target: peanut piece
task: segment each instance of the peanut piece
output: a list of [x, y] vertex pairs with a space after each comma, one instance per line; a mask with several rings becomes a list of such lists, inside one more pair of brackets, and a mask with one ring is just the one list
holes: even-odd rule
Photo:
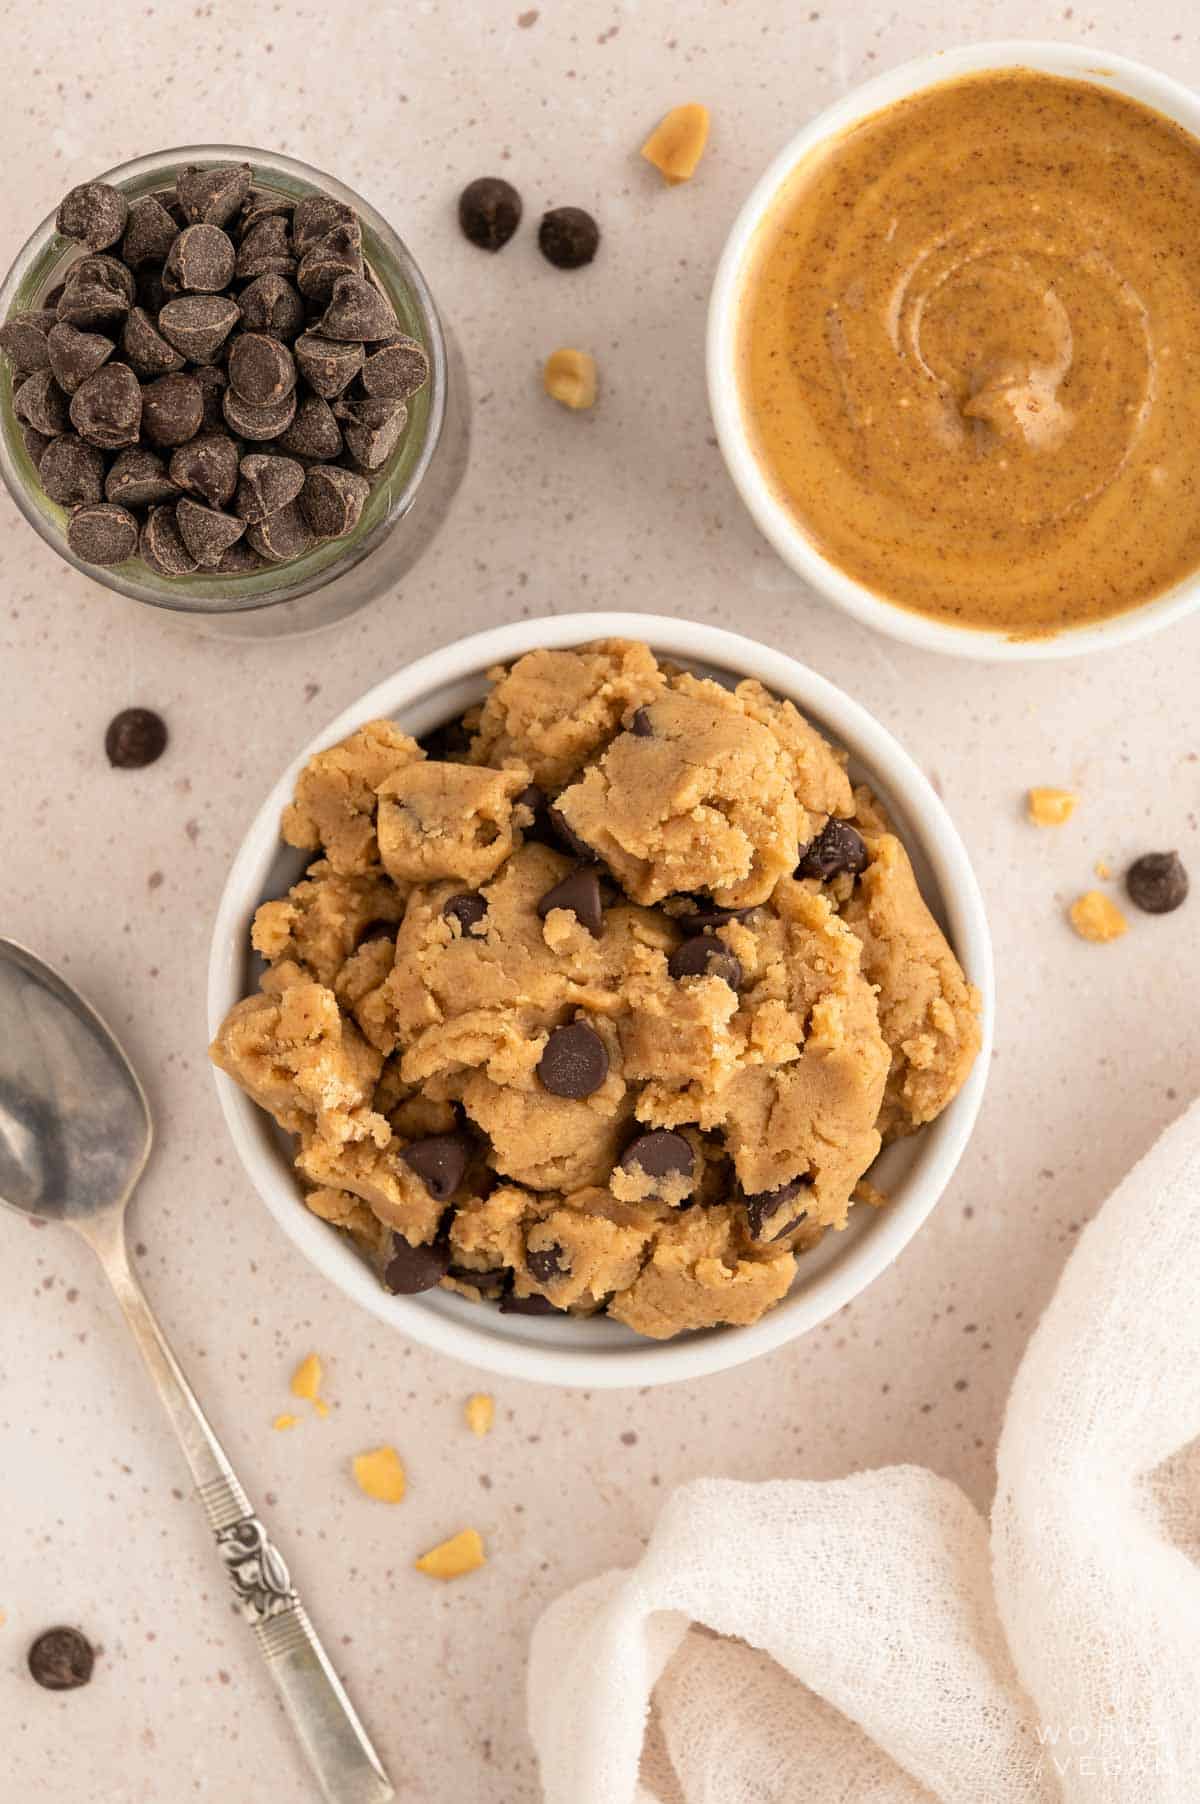
[[709, 111], [701, 103], [688, 103], [671, 109], [641, 147], [641, 156], [659, 169], [669, 184], [676, 185], [692, 178], [705, 150], [709, 129]]
[[477, 1393], [468, 1398], [464, 1412], [467, 1425], [476, 1436], [483, 1437], [491, 1430], [494, 1420], [494, 1400], [489, 1394]]
[[321, 1360], [317, 1354], [311, 1353], [297, 1367], [290, 1382], [291, 1394], [300, 1399], [316, 1403], [319, 1399], [319, 1394], [323, 1373]]
[[354, 1477], [360, 1489], [368, 1496], [376, 1500], [391, 1504], [399, 1503], [405, 1496], [406, 1481], [404, 1468], [394, 1448], [387, 1444], [376, 1449], [355, 1456], [352, 1463]]
[[544, 366], [543, 381], [545, 392], [554, 399], [574, 410], [590, 408], [595, 402], [597, 390], [596, 363], [588, 353], [573, 348], [561, 348], [550, 354]]
[[1069, 911], [1070, 922], [1075, 931], [1084, 939], [1094, 943], [1106, 943], [1125, 935], [1129, 924], [1115, 903], [1101, 892], [1093, 890], [1084, 894], [1073, 903]]
[[299, 1417], [293, 1414], [283, 1413], [276, 1416], [272, 1422], [272, 1428], [278, 1431], [288, 1430], [299, 1424]]
[[444, 1582], [472, 1572], [487, 1563], [482, 1540], [478, 1532], [472, 1529], [466, 1529], [435, 1547], [415, 1561], [416, 1569]]
[[1064, 825], [1070, 819], [1078, 804], [1079, 798], [1075, 792], [1055, 787], [1033, 787], [1028, 792], [1028, 818], [1032, 823], [1041, 827]]

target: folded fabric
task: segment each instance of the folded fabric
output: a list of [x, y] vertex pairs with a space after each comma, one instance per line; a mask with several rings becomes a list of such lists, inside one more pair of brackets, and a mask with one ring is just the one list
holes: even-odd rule
[[548, 1609], [532, 1639], [527, 1707], [547, 1804], [1134, 1804], [1195, 1804], [1200, 1797], [1200, 1227], [1200, 1104], [1194, 1106], [1131, 1172], [1082, 1236], [1024, 1356], [1007, 1406], [990, 1527], [957, 1486], [917, 1467], [886, 1468], [831, 1482], [694, 1482], [668, 1502], [639, 1566], [584, 1583]]

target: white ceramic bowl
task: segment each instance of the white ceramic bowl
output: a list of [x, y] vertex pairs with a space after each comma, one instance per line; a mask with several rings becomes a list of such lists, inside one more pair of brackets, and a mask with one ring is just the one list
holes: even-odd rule
[[254, 1187], [291, 1240], [346, 1295], [418, 1341], [497, 1373], [564, 1385], [615, 1387], [693, 1378], [742, 1363], [814, 1327], [857, 1294], [892, 1261], [932, 1210], [960, 1158], [978, 1112], [989, 1062], [993, 1012], [992, 954], [982, 898], [961, 840], [931, 786], [893, 737], [841, 690], [784, 654], [721, 629], [655, 616], [599, 612], [523, 621], [467, 638], [423, 658], [374, 687], [304, 747], [267, 796], [236, 857], [217, 913], [209, 967], [208, 1010], [211, 1033], [254, 981], [248, 935], [257, 904], [284, 892], [303, 870], [304, 856], [280, 845], [278, 819], [306, 759], [374, 717], [391, 716], [415, 736], [453, 717], [483, 695], [487, 669], [539, 646], [564, 647], [607, 636], [645, 639], [660, 654], [722, 679], [753, 677], [792, 701], [850, 752], [852, 773], [867, 778], [894, 814], [928, 897], [983, 998], [983, 1048], [967, 1084], [942, 1116], [916, 1136], [889, 1149], [876, 1174], [894, 1201], [883, 1211], [858, 1208], [844, 1234], [830, 1234], [804, 1259], [791, 1295], [753, 1326], [717, 1329], [664, 1343], [649, 1342], [606, 1318], [553, 1319], [510, 1316], [439, 1290], [417, 1297], [390, 1296], [349, 1242], [305, 1209], [291, 1163], [290, 1143], [227, 1076], [215, 1073], [224, 1113], [239, 1157]]
[[967, 46], [911, 61], [854, 89], [807, 124], [773, 161], [747, 199], [728, 237], [715, 278], [708, 315], [707, 368], [710, 404], [718, 440], [734, 482], [756, 523], [784, 561], [828, 599], [867, 625], [923, 649], [987, 660], [1045, 660], [1111, 648], [1148, 635], [1200, 607], [1200, 576], [1191, 575], [1163, 595], [1114, 618], [1068, 630], [1049, 638], [1021, 642], [999, 633], [955, 626], [907, 610], [860, 584], [823, 556], [773, 489], [749, 440], [736, 371], [738, 324], [748, 254], [781, 189], [801, 159], [860, 120], [925, 88], [965, 75], [1017, 66], [1106, 87], [1155, 108], [1200, 139], [1200, 98], [1183, 84], [1138, 63], [1087, 46], [1062, 43], [1010, 41]]

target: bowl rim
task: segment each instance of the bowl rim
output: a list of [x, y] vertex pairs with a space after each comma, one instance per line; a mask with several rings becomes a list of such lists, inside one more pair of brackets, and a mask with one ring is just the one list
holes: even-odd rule
[[1089, 46], [1043, 40], [1013, 39], [981, 42], [914, 58], [857, 86], [812, 118], [775, 156], [743, 202], [722, 250], [710, 295], [706, 329], [706, 370], [710, 410], [718, 443], [731, 478], [754, 521], [783, 561], [826, 599], [863, 624], [918, 648], [981, 661], [1045, 661], [1105, 650], [1136, 641], [1187, 616], [1200, 606], [1200, 569], [1165, 592], [1116, 616], [1039, 639], [1016, 639], [999, 632], [949, 624], [904, 608], [850, 577], [820, 551], [772, 489], [745, 430], [736, 369], [739, 306], [748, 252], [785, 182], [805, 155], [862, 119], [916, 93], [969, 74], [1021, 67], [1110, 87], [1157, 110], [1200, 140], [1200, 96], [1181, 82], [1145, 64]]
[[228, 1009], [245, 993], [244, 962], [249, 922], [279, 844], [279, 816], [306, 759], [376, 716], [401, 714], [429, 692], [540, 647], [561, 649], [608, 637], [645, 640], [657, 654], [709, 664], [739, 677], [754, 677], [818, 718], [903, 806], [935, 877], [957, 954], [982, 997], [980, 1052], [965, 1085], [935, 1124], [900, 1197], [833, 1266], [784, 1299], [755, 1324], [674, 1340], [600, 1350], [556, 1347], [536, 1336], [554, 1324], [531, 1320], [529, 1341], [499, 1336], [490, 1325], [494, 1311], [479, 1309], [479, 1323], [453, 1321], [424, 1306], [420, 1297], [389, 1296], [365, 1262], [301, 1204], [294, 1177], [262, 1133], [263, 1113], [224, 1072], [212, 1068], [222, 1109], [239, 1160], [251, 1184], [285, 1233], [324, 1277], [374, 1315], [432, 1349], [500, 1375], [571, 1387], [620, 1388], [694, 1379], [740, 1365], [812, 1329], [859, 1293], [890, 1264], [928, 1217], [957, 1166], [978, 1114], [990, 1062], [995, 1007], [993, 961], [984, 903], [966, 849], [944, 805], [916, 764], [887, 729], [842, 690], [785, 653], [722, 628], [661, 616], [602, 611], [523, 620], [466, 637], [422, 657], [375, 685], [317, 733], [294, 757], [258, 809], [233, 860], [214, 919], [207, 982], [208, 1031], [215, 1034]]

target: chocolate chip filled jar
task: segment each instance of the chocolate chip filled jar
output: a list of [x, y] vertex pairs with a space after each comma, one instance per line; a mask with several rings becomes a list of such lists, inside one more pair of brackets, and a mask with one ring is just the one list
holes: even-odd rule
[[[204, 262], [223, 250], [221, 229], [185, 218], [171, 246], [142, 246], [153, 270], [162, 262], [162, 309], [130, 313], [111, 364], [87, 368], [88, 354], [108, 327], [73, 319], [56, 327], [56, 353], [69, 380], [79, 375], [69, 419], [37, 425], [29, 416], [37, 395], [16, 398], [28, 378], [6, 361], [0, 369], [0, 470], [25, 518], [58, 554], [99, 583], [137, 602], [170, 611], [222, 636], [268, 637], [331, 625], [396, 585], [438, 530], [466, 461], [465, 386], [451, 374], [458, 361], [423, 275], [399, 236], [376, 210], [337, 180], [288, 157], [238, 146], [196, 146], [162, 152], [122, 165], [97, 179], [133, 203], [147, 196], [173, 201], [178, 172], [191, 168], [200, 182], [221, 168], [248, 169], [251, 192], [263, 218], [230, 226], [238, 262], [230, 296], [205, 290], [229, 272]], [[343, 407], [342, 440], [353, 436], [370, 484], [330, 463], [330, 448], [316, 444], [297, 467], [334, 471], [309, 484], [319, 529], [305, 530], [296, 506], [276, 511], [270, 522], [248, 522], [235, 547], [214, 542], [237, 495], [215, 500], [193, 467], [205, 444], [179, 415], [179, 364], [188, 358], [186, 384], [198, 373], [232, 394], [227, 361], [238, 346], [240, 392], [267, 395], [266, 402], [239, 402], [246, 418], [217, 424], [245, 444], [242, 462], [275, 448], [256, 432], [271, 408], [277, 373], [266, 360], [281, 339], [272, 323], [246, 318], [216, 358], [184, 348], [220, 323], [209, 317], [243, 299], [252, 279], [245, 240], [251, 230], [263, 238], [260, 253], [270, 263], [268, 235], [300, 204], [324, 201], [357, 217], [364, 277], [413, 357], [423, 358], [428, 376], [406, 399], [404, 428], [390, 443], [384, 404], [369, 395]], [[89, 244], [63, 235], [53, 216], [40, 225], [19, 254], [0, 292], [0, 321], [42, 310]], [[140, 331], [143, 406], [141, 442], [125, 435], [108, 452], [76, 439], [75, 413], [111, 412], [108, 392], [92, 394], [98, 376], [111, 385], [132, 354], [124, 339]], [[320, 431], [324, 369], [294, 353], [298, 374], [292, 433]], [[125, 549], [115, 534], [123, 506], [145, 511], [138, 550], [122, 561], [96, 562], [91, 552]], [[106, 497], [72, 533], [72, 519], [92, 497], [93, 464], [116, 459], [106, 472]], [[170, 343], [160, 329], [167, 308], [181, 315]], [[173, 493], [149, 496], [148, 465], [153, 475]], [[220, 559], [220, 570], [196, 562], [195, 547]], [[57, 395], [58, 373], [46, 381], [48, 405]], [[179, 497], [188, 498], [187, 519], [177, 520]], [[161, 375], [145, 359], [161, 352]], [[42, 465], [50, 451], [50, 482]]]

